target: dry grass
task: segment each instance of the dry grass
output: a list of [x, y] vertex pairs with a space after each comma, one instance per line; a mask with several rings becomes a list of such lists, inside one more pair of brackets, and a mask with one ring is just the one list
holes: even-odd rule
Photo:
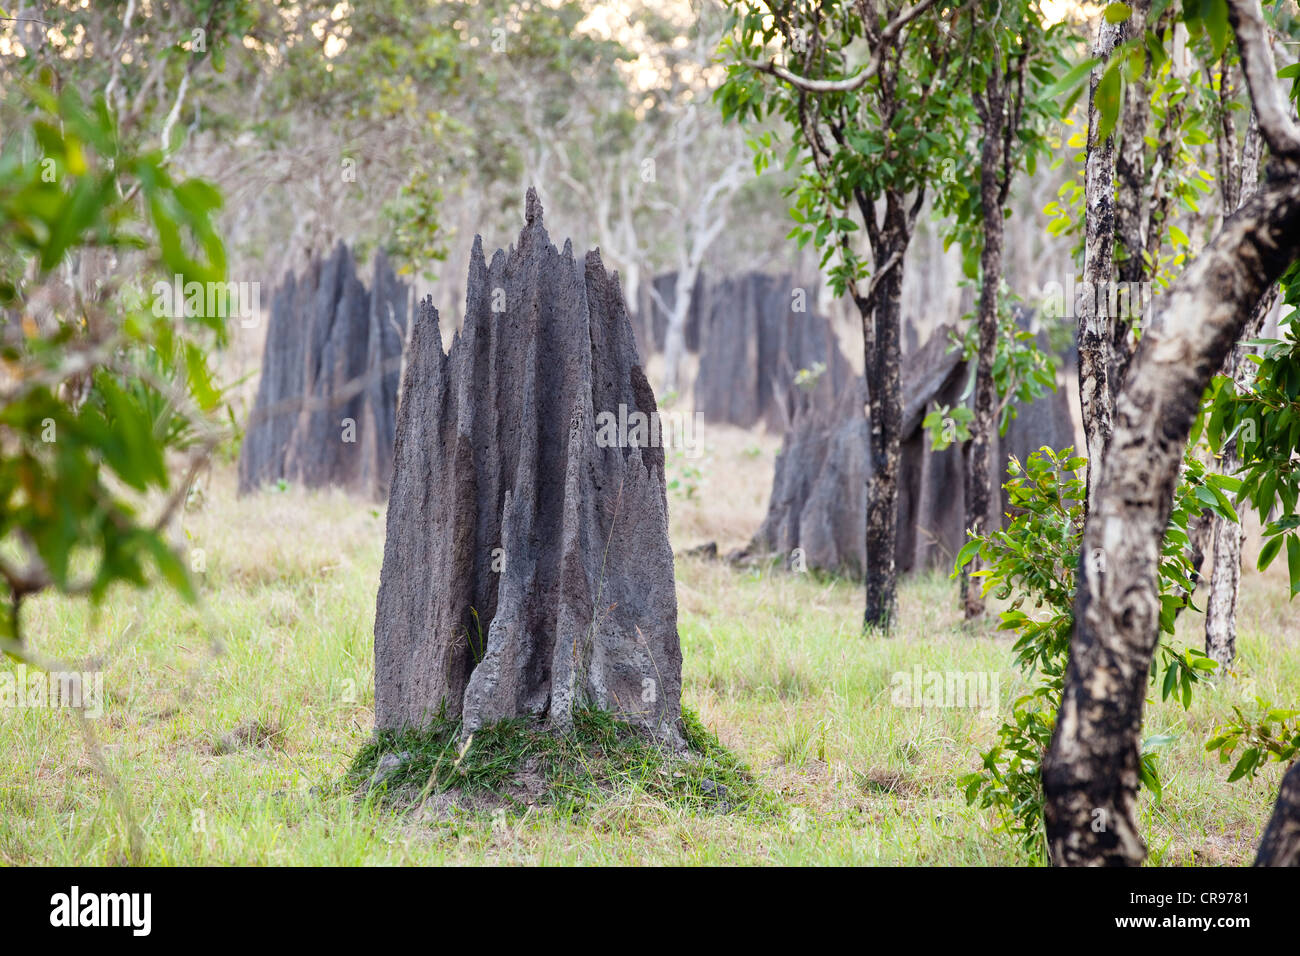
[[[911, 578], [901, 590], [901, 626], [889, 640], [860, 635], [861, 593], [851, 584], [679, 558], [678, 581], [686, 705], [753, 769], [761, 786], [778, 797], [781, 812], [700, 813], [670, 803], [632, 780], [577, 813], [529, 810], [495, 826], [486, 814], [403, 812], [344, 792], [336, 785], [372, 733], [373, 707], [371, 628], [384, 533], [382, 510], [335, 493], [268, 492], [236, 501], [231, 472], [210, 479], [200, 506], [184, 515], [186, 546], [203, 550], [202, 607], [189, 608], [167, 591], [117, 592], [94, 615], [79, 603], [44, 596], [29, 607], [28, 633], [38, 650], [77, 665], [89, 659], [105, 671], [106, 713], [92, 724], [111, 778], [97, 771], [74, 716], [62, 709], [0, 709], [0, 863], [295, 864], [448, 863], [791, 863], [1001, 864], [1025, 862], [986, 813], [967, 807], [955, 783], [992, 741], [997, 722], [974, 708], [903, 708], [891, 703], [891, 675], [913, 669], [997, 673], [1003, 709], [1027, 685], [1011, 668], [1010, 642], [987, 627], [968, 629], [958, 619], [952, 585], [940, 575]], [[1255, 694], [1293, 704], [1300, 681], [1296, 626], [1280, 575], [1246, 572], [1243, 603], [1240, 677], [1197, 697], [1189, 713], [1170, 703], [1150, 707], [1147, 731], [1176, 737], [1161, 757], [1167, 787], [1160, 805], [1144, 795], [1142, 809], [1155, 863], [1247, 863], [1268, 813], [1280, 773], [1273, 767], [1258, 782], [1226, 784], [1226, 771], [1202, 747], [1216, 723]], [[724, 550], [745, 543], [762, 517], [777, 439], [711, 428], [691, 491], [682, 461], [670, 460], [672, 536], [678, 550], [713, 539]], [[1185, 638], [1198, 641], [1199, 616], [1185, 616]], [[114, 784], [127, 799], [126, 812], [114, 798]]]

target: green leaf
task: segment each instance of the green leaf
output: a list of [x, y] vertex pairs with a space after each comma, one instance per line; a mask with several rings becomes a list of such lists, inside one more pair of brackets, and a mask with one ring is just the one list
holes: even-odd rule
[[1098, 58], [1090, 58], [1075, 66], [1063, 77], [1043, 91], [1043, 98], [1049, 100], [1054, 99], [1063, 93], [1075, 89], [1085, 77], [1089, 75], [1092, 69], [1102, 61]]
[[1296, 593], [1300, 593], [1300, 538], [1293, 534], [1287, 534], [1286, 539], [1288, 558], [1288, 566], [1290, 581], [1290, 594], [1293, 598]]
[[1233, 782], [1251, 772], [1259, 761], [1260, 753], [1257, 748], [1250, 748], [1244, 752], [1227, 778], [1227, 782]]
[[1154, 793], [1159, 800], [1162, 792], [1162, 786], [1156, 766], [1154, 754], [1143, 754], [1140, 759], [1140, 777], [1142, 784]]
[[1120, 72], [1120, 61], [1116, 59], [1110, 62], [1097, 85], [1094, 101], [1099, 119], [1097, 137], [1099, 142], [1103, 142], [1110, 136], [1116, 125], [1120, 110], [1122, 86]]
[[1223, 55], [1228, 39], [1228, 9], [1226, 0], [1206, 0], [1202, 4], [1202, 16], [1207, 34], [1211, 41], [1214, 56], [1216, 60]]
[[1175, 689], [1177, 677], [1177, 670], [1172, 666], [1167, 669], [1162, 688], [1161, 696], [1162, 700], [1166, 700]]
[[977, 538], [972, 538], [960, 549], [955, 562], [955, 567], [959, 570], [967, 565], [979, 551], [982, 541]]
[[1266, 570], [1278, 553], [1284, 540], [1280, 536], [1271, 538], [1265, 542], [1260, 552], [1257, 562], [1257, 569], [1261, 571]]
[[1196, 492], [1198, 499], [1205, 500], [1208, 495], [1210, 507], [1222, 517], [1236, 524], [1241, 523], [1236, 512], [1226, 494], [1216, 485], [1208, 483], [1197, 487]]

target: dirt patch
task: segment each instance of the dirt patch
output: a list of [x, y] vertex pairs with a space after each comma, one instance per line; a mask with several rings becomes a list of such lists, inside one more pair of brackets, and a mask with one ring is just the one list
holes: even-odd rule
[[250, 720], [241, 723], [231, 731], [218, 738], [211, 746], [212, 753], [217, 756], [226, 756], [245, 749], [261, 749], [265, 748], [280, 749], [284, 736], [284, 730], [277, 723], [258, 720]]
[[905, 773], [898, 771], [872, 770], [865, 772], [854, 772], [854, 782], [859, 791], [866, 795], [881, 794], [892, 794], [907, 796], [916, 794], [920, 788], [914, 779]]

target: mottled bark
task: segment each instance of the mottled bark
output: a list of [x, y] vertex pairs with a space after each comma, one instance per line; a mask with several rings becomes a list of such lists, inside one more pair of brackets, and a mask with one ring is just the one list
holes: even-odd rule
[[1242, 155], [1241, 172], [1240, 201], [1248, 199], [1258, 190], [1262, 158], [1263, 142], [1259, 127], [1257, 114], [1252, 108], [1246, 132]]
[[1152, 195], [1149, 209], [1145, 242], [1146, 259], [1151, 263], [1153, 270], [1158, 269], [1161, 246], [1161, 237], [1172, 206], [1173, 194], [1169, 184], [1177, 177], [1177, 171], [1172, 168], [1176, 150], [1175, 139], [1177, 131], [1181, 125], [1186, 99], [1167, 105], [1165, 119], [1161, 126], [1152, 173]]
[[1096, 103], [1097, 87], [1114, 48], [1125, 39], [1124, 23], [1112, 23], [1102, 18], [1092, 53], [1100, 60], [1090, 77], [1085, 178], [1085, 242], [1082, 293], [1077, 304], [1080, 400], [1088, 463], [1087, 470], [1088, 504], [1092, 501], [1099, 479], [1101, 465], [1111, 437], [1113, 410], [1111, 375], [1113, 351], [1113, 319], [1109, 316], [1106, 290], [1114, 274], [1113, 249], [1115, 237], [1115, 151], [1113, 135], [1101, 140], [1099, 133], [1100, 116]]
[[[1143, 260], [1144, 241], [1143, 230], [1146, 207], [1146, 195], [1144, 179], [1145, 138], [1150, 114], [1149, 92], [1146, 75], [1139, 81], [1126, 87], [1121, 125], [1121, 143], [1116, 162], [1118, 189], [1116, 212], [1116, 232], [1123, 254], [1118, 266], [1119, 279], [1124, 282], [1139, 282], [1147, 275]], [[1146, 4], [1138, 3], [1133, 5], [1132, 33], [1145, 29]]]
[[1216, 153], [1223, 214], [1225, 219], [1240, 206], [1246, 197], [1241, 194], [1242, 176], [1237, 151], [1237, 134], [1232, 111], [1229, 106], [1233, 96], [1233, 82], [1231, 69], [1225, 56], [1221, 64], [1222, 75], [1220, 81], [1218, 112], [1219, 126], [1216, 137]]
[[[1227, 670], [1235, 659], [1236, 609], [1240, 582], [1242, 531], [1241, 524], [1211, 514], [1212, 557], [1209, 594], [1206, 607], [1205, 652], [1220, 665], [1221, 672]], [[1252, 110], [1243, 150], [1240, 184], [1236, 194], [1239, 203], [1248, 199], [1257, 191], [1262, 144], [1256, 113]], [[1250, 348], [1240, 342], [1230, 353], [1223, 370], [1240, 390], [1247, 384], [1253, 373], [1254, 365], [1245, 358]], [[1276, 296], [1276, 287], [1262, 298], [1242, 336], [1243, 341], [1256, 338]], [[1231, 474], [1238, 468], [1237, 443], [1234, 435], [1223, 446], [1220, 469], [1224, 474]]]
[[[1147, 192], [1145, 188], [1145, 141], [1150, 115], [1150, 92], [1148, 86], [1150, 62], [1138, 82], [1126, 86], [1120, 124], [1121, 140], [1116, 162], [1118, 186], [1116, 209], [1116, 237], [1122, 252], [1117, 266], [1119, 280], [1126, 284], [1136, 284], [1148, 279], [1149, 272], [1143, 258], [1144, 243], [1143, 229], [1147, 216]], [[1111, 390], [1113, 396], [1121, 387], [1137, 341], [1132, 331], [1134, 316], [1115, 316], [1112, 344]], [[1133, 4], [1127, 32], [1131, 36], [1143, 36], [1150, 0], [1140, 0]]]
[[[968, 450], [965, 495], [967, 529], [974, 535], [984, 535], [993, 488], [993, 452], [997, 413], [997, 395], [993, 372], [998, 330], [998, 293], [1001, 280], [1004, 237], [1003, 209], [1009, 176], [1004, 166], [1006, 158], [1004, 135], [1008, 125], [1006, 88], [999, 58], [995, 58], [988, 75], [984, 92], [974, 97], [982, 128], [980, 187], [983, 234], [981, 257], [981, 288], [977, 316], [978, 346], [971, 439]], [[978, 556], [962, 570], [964, 616], [969, 620], [983, 615], [984, 609], [981, 580], [973, 575], [980, 568]]]
[[[899, 469], [902, 416], [900, 368], [901, 352], [901, 298], [903, 267], [900, 261], [883, 276], [877, 289], [875, 305], [872, 315], [874, 348], [866, 352], [867, 410], [869, 430], [869, 452], [872, 465], [867, 484], [866, 569], [866, 603], [864, 627], [887, 630], [892, 626], [897, 610], [896, 577], [896, 549]], [[906, 232], [894, 231], [900, 256], [907, 243]]]
[[1300, 762], [1296, 762], [1289, 769], [1283, 779], [1273, 813], [1261, 840], [1255, 863], [1256, 866], [1282, 867], [1300, 867]]
[[[1180, 463], [1203, 390], [1242, 332], [1259, 300], [1300, 252], [1300, 169], [1279, 167], [1276, 176], [1234, 216], [1166, 294], [1144, 334], [1116, 408], [1111, 447], [1102, 464], [1086, 524], [1082, 554], [1102, 554], [1104, 561], [1080, 560], [1073, 640], [1057, 727], [1043, 769], [1047, 837], [1053, 862], [1064, 865], [1137, 865], [1146, 853], [1136, 820], [1142, 711], [1159, 631], [1158, 565]], [[1235, 0], [1234, 19], [1243, 4]]]
[[1219, 674], [1226, 673], [1235, 658], [1236, 624], [1235, 615], [1240, 581], [1242, 532], [1239, 524], [1214, 516], [1213, 521], [1213, 558], [1210, 593], [1207, 601], [1205, 631], [1205, 653], [1219, 664]]

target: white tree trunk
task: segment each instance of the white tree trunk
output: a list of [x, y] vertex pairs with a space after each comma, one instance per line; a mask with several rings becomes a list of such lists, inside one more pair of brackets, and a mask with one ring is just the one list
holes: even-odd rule
[[686, 324], [690, 311], [698, 268], [692, 263], [678, 270], [675, 281], [673, 308], [669, 311], [665, 339], [665, 363], [662, 393], [665, 397], [679, 390], [680, 365], [686, 350], [685, 339]]
[[[1226, 672], [1235, 659], [1236, 609], [1240, 583], [1242, 531], [1241, 524], [1211, 515], [1212, 555], [1209, 594], [1206, 607], [1205, 652], [1220, 665], [1220, 673]], [[1261, 141], [1257, 116], [1253, 109], [1245, 140], [1241, 169], [1239, 204], [1249, 199], [1257, 191], [1261, 154]], [[1224, 369], [1225, 374], [1232, 376], [1235, 386], [1241, 389], [1253, 375], [1254, 364], [1246, 359], [1249, 349], [1240, 343], [1234, 348]], [[1249, 339], [1257, 336], [1275, 298], [1274, 288], [1260, 302], [1242, 338]], [[1239, 464], [1234, 437], [1224, 449], [1220, 467], [1224, 474], [1231, 474]]]
[[1053, 862], [1066, 865], [1139, 864], [1146, 855], [1136, 818], [1142, 710], [1159, 633], [1158, 564], [1182, 457], [1203, 390], [1237, 340], [1261, 297], [1300, 253], [1300, 167], [1292, 166], [1286, 175], [1269, 182], [1232, 218], [1164, 297], [1143, 337], [1115, 408], [1114, 430], [1086, 522], [1082, 554], [1100, 554], [1103, 560], [1081, 560], [1069, 665], [1056, 730], [1043, 767], [1047, 837]]
[[1082, 288], [1089, 291], [1078, 303], [1078, 375], [1082, 416], [1088, 463], [1087, 470], [1088, 504], [1092, 499], [1098, 482], [1099, 470], [1112, 433], [1113, 398], [1110, 379], [1113, 362], [1113, 317], [1108, 315], [1106, 288], [1113, 279], [1113, 247], [1115, 239], [1115, 152], [1113, 135], [1101, 141], [1098, 128], [1100, 119], [1095, 102], [1097, 86], [1115, 46], [1125, 38], [1124, 23], [1112, 23], [1102, 18], [1092, 55], [1102, 60], [1093, 70], [1090, 80], [1088, 115], [1089, 119], [1085, 176], [1085, 250]]

